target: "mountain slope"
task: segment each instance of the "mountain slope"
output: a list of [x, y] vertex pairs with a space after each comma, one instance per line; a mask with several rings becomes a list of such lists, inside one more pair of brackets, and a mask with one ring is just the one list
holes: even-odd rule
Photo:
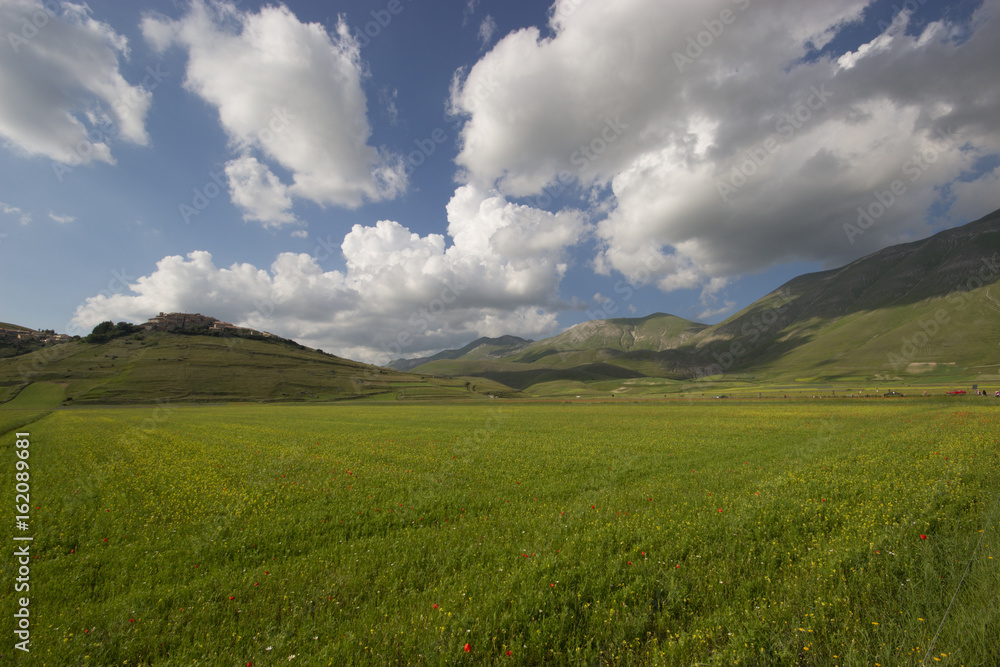
[[576, 325], [557, 335], [529, 345], [517, 355], [513, 355], [511, 360], [530, 362], [546, 360], [560, 365], [555, 357], [563, 360], [568, 355], [585, 350], [626, 353], [636, 351], [658, 351], [680, 347], [707, 326], [665, 313], [655, 313], [643, 318], [620, 318], [605, 320], [593, 320]]
[[775, 374], [786, 377], [802, 374], [827, 377], [863, 373], [870, 375], [906, 372], [910, 364], [948, 364], [975, 374], [999, 362], [997, 343], [1000, 326], [1000, 289], [994, 285], [1000, 277], [1000, 210], [975, 222], [942, 232], [920, 241], [889, 247], [834, 270], [799, 276], [740, 312], [702, 332], [685, 351], [703, 365], [699, 372], [736, 371]]

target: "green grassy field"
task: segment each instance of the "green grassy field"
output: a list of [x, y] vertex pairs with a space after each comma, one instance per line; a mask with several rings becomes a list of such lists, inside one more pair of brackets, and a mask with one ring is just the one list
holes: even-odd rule
[[[246, 406], [40, 409], [54, 396], [27, 395], [22, 412], [9, 405], [2, 417], [31, 432], [31, 655], [12, 658], [13, 592], [3, 591], [1, 665], [392, 665], [396, 664], [577, 665], [911, 665], [926, 664], [993, 665], [1000, 661], [1000, 449], [1000, 405], [965, 399], [567, 403], [362, 404]], [[0, 435], [7, 479], [13, 480], [14, 436]], [[15, 577], [16, 560], [7, 557], [1, 566], [8, 582]]]

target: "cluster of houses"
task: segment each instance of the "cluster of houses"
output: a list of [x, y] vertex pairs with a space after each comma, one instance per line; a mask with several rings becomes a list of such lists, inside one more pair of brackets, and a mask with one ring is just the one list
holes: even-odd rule
[[[173, 331], [199, 328], [223, 332], [243, 337], [256, 336], [273, 339], [273, 334], [245, 327], [241, 327], [202, 314], [176, 313], [161, 313], [142, 325], [145, 331]], [[39, 343], [46, 344], [71, 340], [72, 336], [65, 334], [57, 334], [54, 330], [48, 329], [39, 331], [22, 328], [10, 328], [0, 326], [0, 344], [17, 345], [28, 343]]]
[[199, 314], [179, 313], [166, 313], [160, 312], [158, 316], [152, 318], [142, 325], [146, 331], [171, 331], [201, 328], [235, 334], [241, 336], [259, 336], [267, 338], [274, 337], [272, 334], [245, 327], [239, 327], [230, 323], [221, 321], [216, 318]]
[[58, 334], [53, 330], [50, 329], [38, 331], [26, 329], [13, 329], [0, 327], [0, 341], [9, 344], [15, 344], [29, 342], [33, 342], [47, 344], [49, 343], [70, 340], [72, 337], [66, 334]]

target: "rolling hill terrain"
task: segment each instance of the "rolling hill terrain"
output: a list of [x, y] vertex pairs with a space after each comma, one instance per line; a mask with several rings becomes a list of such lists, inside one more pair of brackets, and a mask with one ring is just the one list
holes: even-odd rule
[[[532, 342], [515, 336], [480, 338], [457, 350], [446, 350], [426, 358], [397, 360], [382, 368], [343, 359], [277, 337], [233, 336], [225, 332], [143, 331], [126, 326], [109, 340], [93, 336], [69, 342], [58, 336], [11, 348], [0, 359], [0, 402], [9, 401], [34, 383], [56, 383], [66, 404], [110, 404], [176, 401], [188, 402], [442, 399], [521, 396], [675, 393], [692, 387], [778, 385], [879, 382], [1000, 382], [1000, 210], [977, 221], [922, 240], [886, 248], [840, 268], [799, 276], [718, 324], [706, 325], [668, 314], [583, 322], [551, 338]], [[30, 329], [4, 324], [14, 337]]]
[[249, 401], [452, 399], [476, 399], [517, 394], [510, 389], [487, 379], [436, 378], [400, 372], [347, 360], [280, 339], [269, 340], [158, 332], [136, 333], [97, 344], [80, 341], [63, 342], [12, 358], [0, 359], [0, 401], [8, 401], [36, 383], [60, 385], [67, 404], [102, 404], [151, 403], [159, 401], [204, 402]]

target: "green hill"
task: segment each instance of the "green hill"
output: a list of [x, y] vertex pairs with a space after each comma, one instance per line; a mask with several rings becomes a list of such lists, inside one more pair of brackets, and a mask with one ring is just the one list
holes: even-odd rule
[[99, 344], [76, 341], [62, 343], [13, 358], [0, 359], [0, 401], [10, 400], [23, 391], [36, 391], [37, 383], [56, 383], [64, 389], [66, 404], [112, 404], [169, 401], [197, 402], [252, 401], [450, 399], [473, 399], [516, 394], [508, 388], [483, 378], [437, 378], [394, 371], [343, 359], [287, 341], [151, 332], [133, 334]]
[[34, 330], [18, 325], [10, 323], [0, 322], [0, 329], [4, 329], [17, 330], [19, 331], [30, 332]]

